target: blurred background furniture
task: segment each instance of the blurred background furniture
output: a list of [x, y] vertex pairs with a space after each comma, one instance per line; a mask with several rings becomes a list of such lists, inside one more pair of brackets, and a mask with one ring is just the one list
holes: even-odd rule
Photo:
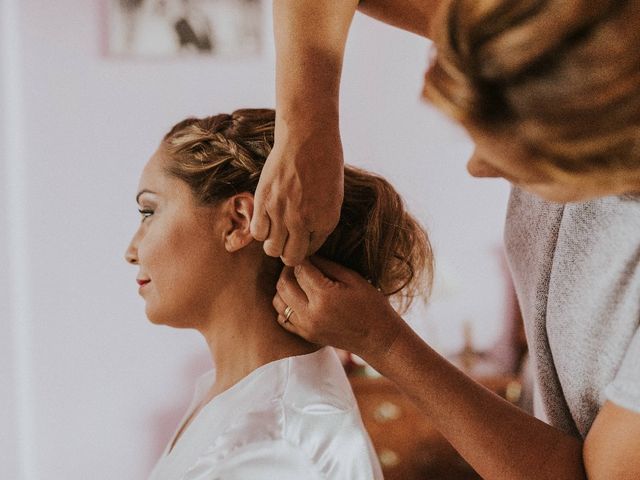
[[[352, 373], [349, 377], [360, 408], [365, 425], [371, 437], [380, 460], [386, 480], [468, 480], [481, 478], [462, 458], [447, 441], [431, 424], [427, 417], [420, 412], [407, 397], [398, 390], [392, 382], [383, 377], [374, 377]], [[477, 379], [484, 385], [501, 396], [517, 404], [520, 397], [520, 383], [514, 376], [494, 376]]]

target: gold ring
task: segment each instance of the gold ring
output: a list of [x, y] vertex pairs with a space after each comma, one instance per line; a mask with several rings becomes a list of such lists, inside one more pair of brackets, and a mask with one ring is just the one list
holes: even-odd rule
[[293, 313], [293, 309], [289, 306], [288, 305], [284, 311], [285, 322], [288, 322], [290, 318]]

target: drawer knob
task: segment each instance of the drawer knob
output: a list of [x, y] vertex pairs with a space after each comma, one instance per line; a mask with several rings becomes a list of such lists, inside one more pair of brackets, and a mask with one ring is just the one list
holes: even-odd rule
[[510, 402], [515, 404], [519, 402], [522, 394], [522, 386], [520, 382], [515, 380], [508, 383], [506, 387], [505, 396], [506, 400]]
[[374, 411], [374, 417], [377, 422], [382, 423], [389, 421], [395, 420], [399, 418], [401, 414], [401, 408], [395, 404], [391, 402], [386, 401], [377, 406], [377, 407]]
[[378, 455], [380, 462], [383, 467], [392, 467], [396, 466], [400, 463], [400, 459], [397, 453], [389, 449], [381, 449]]

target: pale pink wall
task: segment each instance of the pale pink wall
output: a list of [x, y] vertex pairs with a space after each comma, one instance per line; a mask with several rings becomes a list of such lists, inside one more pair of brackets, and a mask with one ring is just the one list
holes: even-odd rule
[[8, 68], [10, 61], [7, 48], [9, 47], [7, 40], [11, 35], [6, 15], [12, 13], [5, 3], [0, 2], [0, 478], [19, 478], [19, 439], [18, 406], [16, 402], [16, 364], [14, 356], [14, 326], [12, 320], [11, 290], [12, 282], [10, 267], [11, 252], [9, 250], [10, 240], [9, 191], [8, 186], [9, 172], [8, 123], [9, 118], [7, 93], [9, 72]]
[[[8, 238], [9, 228], [6, 206], [6, 185], [7, 175], [4, 155], [0, 154], [0, 296], [0, 430], [0, 463], [3, 474], [10, 478], [18, 478], [18, 450], [16, 440], [17, 430], [15, 392], [15, 366], [13, 354], [13, 329], [10, 304], [10, 283]], [[0, 145], [4, 145], [6, 140], [4, 134], [4, 123], [0, 115]], [[3, 87], [2, 76], [0, 74], [0, 92]], [[0, 101], [0, 111], [5, 107]]]
[[[21, 5], [25, 96], [28, 217], [32, 311], [32, 378], [34, 387], [37, 469], [43, 479], [131, 480], [143, 478], [188, 400], [195, 375], [208, 367], [207, 351], [197, 334], [148, 325], [136, 291], [134, 271], [121, 258], [138, 220], [134, 198], [139, 172], [166, 128], [185, 115], [215, 113], [245, 106], [274, 106], [273, 65], [269, 31], [264, 56], [248, 61], [179, 60], [138, 62], [108, 59], [100, 56], [100, 7], [97, 2], [22, 0]], [[419, 218], [429, 227], [447, 281], [427, 314], [418, 308], [410, 317], [441, 351], [453, 351], [460, 346], [460, 324], [467, 318], [477, 323], [477, 345], [489, 346], [497, 339], [504, 316], [504, 284], [495, 250], [500, 243], [507, 188], [502, 183], [471, 181], [463, 169], [471, 147], [465, 136], [418, 99], [427, 50], [427, 42], [361, 17], [355, 21], [343, 77], [342, 124], [347, 161], [385, 173], [399, 188]]]
[[419, 99], [430, 46], [427, 42], [415, 36], [383, 25], [364, 16], [356, 16], [346, 56], [342, 86], [342, 129], [345, 140], [346, 157], [352, 162], [364, 165], [386, 175], [403, 193], [410, 207], [428, 228], [435, 247], [439, 266], [439, 286], [427, 315], [419, 307], [411, 317], [418, 329], [431, 339], [435, 347], [445, 352], [453, 352], [462, 345], [461, 324], [466, 320], [474, 324], [474, 338], [478, 348], [489, 348], [499, 335], [505, 314], [504, 295], [504, 278], [500, 265], [500, 250], [508, 187], [505, 181], [472, 179], [466, 172], [465, 163], [473, 147], [464, 132]]
[[[16, 366], [14, 360], [13, 327], [11, 315], [10, 296], [10, 273], [8, 269], [9, 260], [8, 237], [8, 230], [9, 226], [5, 208], [6, 202], [6, 182], [7, 176], [4, 161], [0, 161], [0, 168], [0, 221], [0, 376], [0, 462], [3, 474], [10, 478], [18, 478], [18, 451], [16, 437], [18, 431], [15, 389], [15, 382]], [[0, 145], [4, 144], [4, 137], [0, 133]], [[0, 132], [4, 126], [0, 120]]]
[[[13, 388], [13, 375], [14, 371], [12, 359], [11, 322], [9, 300], [9, 279], [8, 262], [9, 258], [8, 245], [8, 221], [6, 213], [6, 197], [7, 179], [5, 159], [5, 151], [0, 156], [0, 191], [3, 195], [0, 199], [0, 329], [3, 333], [0, 338], [0, 426], [6, 426], [9, 434], [0, 436], [0, 464], [14, 465], [15, 451], [12, 447], [13, 443], [10, 439], [11, 435], [15, 435], [15, 427], [13, 422], [14, 408], [12, 392]], [[4, 78], [4, 57], [0, 51], [0, 92], [4, 92], [5, 85]], [[0, 115], [0, 145], [4, 145], [6, 140], [4, 133], [5, 129], [4, 115]], [[6, 108], [3, 102], [4, 98], [0, 96], [0, 112]], [[0, 23], [0, 39], [2, 32], [2, 27]], [[10, 448], [9, 452], [5, 454], [6, 448]]]

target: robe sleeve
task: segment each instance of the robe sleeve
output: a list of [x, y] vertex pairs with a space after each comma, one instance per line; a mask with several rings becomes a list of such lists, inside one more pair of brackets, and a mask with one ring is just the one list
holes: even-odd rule
[[325, 476], [321, 475], [313, 464], [300, 449], [283, 439], [279, 439], [256, 443], [252, 443], [234, 451], [222, 459], [215, 455], [201, 457], [195, 466], [189, 470], [181, 480], [277, 480], [326, 480]]

